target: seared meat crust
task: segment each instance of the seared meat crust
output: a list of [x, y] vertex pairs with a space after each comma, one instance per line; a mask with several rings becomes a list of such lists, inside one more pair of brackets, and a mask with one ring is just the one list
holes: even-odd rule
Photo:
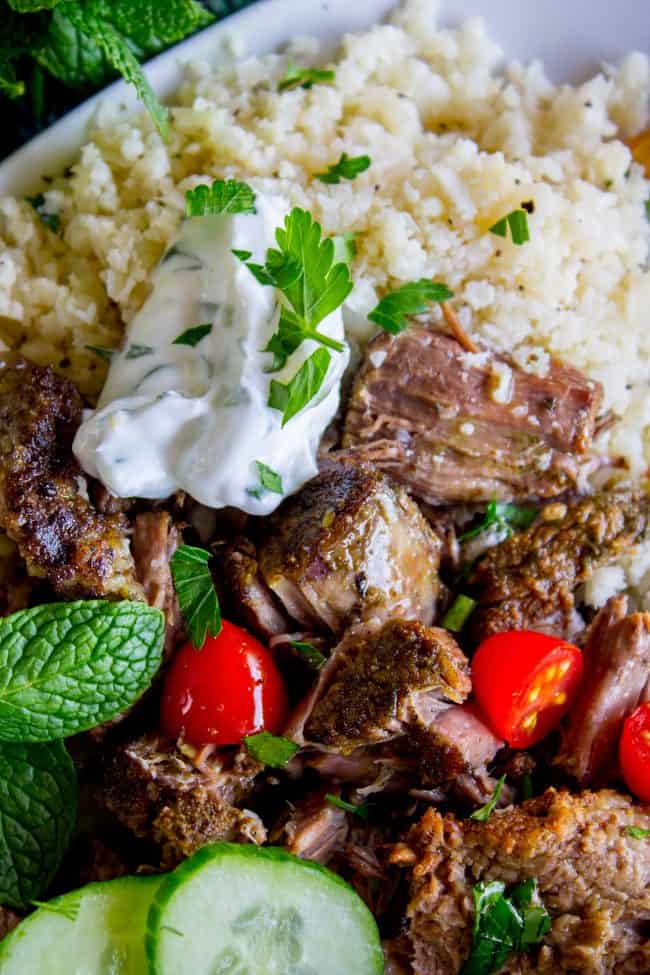
[[331, 684], [314, 707], [305, 729], [306, 739], [336, 749], [344, 754], [354, 751], [361, 744], [374, 744], [404, 733], [404, 724], [420, 722], [423, 711], [427, 722], [451, 703], [461, 703], [471, 690], [467, 661], [453, 638], [445, 629], [424, 627], [421, 623], [398, 620], [386, 623], [379, 632], [364, 633], [346, 643], [346, 653]]
[[34, 365], [23, 359], [0, 362], [0, 525], [16, 543], [31, 575], [45, 579], [65, 598], [90, 597], [142, 599], [142, 591], [137, 581], [126, 535], [126, 522], [118, 515], [102, 515], [93, 508], [88, 499], [82, 472], [72, 453], [72, 442], [81, 418], [82, 400], [75, 387], [52, 370]]
[[117, 750], [107, 768], [103, 798], [109, 810], [139, 838], [151, 840], [160, 847], [162, 866], [171, 867], [207, 843], [221, 841], [262, 843], [266, 840], [266, 832], [262, 823], [255, 813], [239, 808], [252, 795], [254, 780], [262, 767], [245, 753], [239, 753], [228, 768], [217, 758], [207, 760], [201, 767], [197, 766], [173, 744], [161, 736], [152, 734], [128, 743]]
[[648, 970], [642, 966], [649, 956], [648, 925], [650, 921], [650, 847], [629, 835], [628, 826], [650, 827], [650, 807], [636, 806], [629, 799], [610, 790], [576, 796], [552, 789], [520, 806], [494, 812], [487, 822], [457, 821], [452, 815], [442, 816], [431, 807], [410, 833], [405, 846], [396, 848], [392, 861], [411, 865], [411, 898], [407, 912], [415, 975], [456, 975], [469, 954], [473, 921], [472, 885], [480, 881], [500, 880], [511, 886], [533, 877], [554, 924], [540, 947], [527, 956], [513, 957], [500, 971], [514, 973], [584, 972], [593, 975]]
[[267, 584], [280, 599], [289, 615], [306, 627], [324, 626], [338, 634], [355, 620], [396, 616], [432, 622], [438, 589], [439, 543], [414, 502], [399, 488], [393, 487], [381, 472], [367, 465], [326, 464], [322, 471], [297, 494], [286, 500], [268, 520], [266, 535], [259, 548], [259, 568]]
[[[543, 378], [521, 369], [508, 359], [485, 352], [469, 355], [454, 338], [415, 323], [397, 337], [384, 334], [370, 342], [352, 393], [346, 418], [343, 445], [353, 454], [375, 464], [408, 487], [413, 494], [432, 504], [555, 496], [576, 485], [579, 472], [579, 455], [585, 454], [590, 445], [602, 396], [602, 386], [556, 360]], [[511, 389], [498, 392], [499, 382]]]
[[170, 659], [183, 628], [183, 621], [173, 581], [170, 564], [172, 556], [182, 542], [180, 531], [166, 510], [139, 513], [136, 517], [133, 530], [132, 549], [137, 577], [142, 585], [145, 597], [149, 605], [164, 612], [166, 624], [164, 659]]
[[469, 578], [479, 604], [471, 620], [472, 632], [480, 640], [494, 633], [512, 629], [539, 629], [566, 637], [572, 622], [575, 589], [597, 568], [608, 563], [644, 539], [648, 528], [650, 502], [647, 497], [620, 492], [593, 495], [571, 505], [551, 506], [560, 509], [560, 515], [550, 520], [541, 517], [530, 527], [491, 549], [479, 560]]
[[238, 538], [224, 548], [223, 552], [219, 554], [219, 580], [224, 589], [233, 613], [246, 627], [263, 639], [289, 632], [290, 624], [276, 596], [267, 585], [260, 573], [254, 544], [246, 538]]

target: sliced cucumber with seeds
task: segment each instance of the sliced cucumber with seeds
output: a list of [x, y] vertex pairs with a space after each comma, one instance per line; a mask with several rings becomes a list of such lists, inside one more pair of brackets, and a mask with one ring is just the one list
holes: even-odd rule
[[161, 882], [161, 877], [126, 877], [110, 881], [91, 884], [71, 893], [52, 899], [19, 924], [15, 930], [0, 942], [0, 972], [4, 975], [27, 975], [39, 973], [50, 975], [144, 975], [147, 970], [144, 937], [146, 919], [153, 898]]
[[152, 975], [383, 975], [384, 960], [375, 919], [363, 902], [345, 881], [319, 865], [293, 857], [280, 849], [228, 844], [217, 844], [203, 848], [164, 880], [155, 898], [149, 915], [146, 942]]

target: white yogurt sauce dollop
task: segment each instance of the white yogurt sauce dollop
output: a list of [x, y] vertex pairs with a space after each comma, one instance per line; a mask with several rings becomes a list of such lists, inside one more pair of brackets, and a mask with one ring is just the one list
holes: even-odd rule
[[[130, 325], [124, 349], [114, 354], [97, 409], [85, 418], [74, 440], [74, 451], [84, 469], [119, 497], [165, 498], [180, 489], [210, 508], [234, 506], [252, 514], [265, 515], [276, 509], [283, 496], [266, 490], [255, 496], [260, 484], [256, 460], [280, 474], [284, 496], [294, 492], [317, 473], [316, 452], [321, 436], [338, 409], [340, 383], [348, 361], [348, 346], [342, 354], [332, 351], [329, 369], [318, 395], [282, 428], [282, 413], [267, 406], [271, 379], [287, 383], [318, 345], [310, 340], [302, 343], [279, 372], [268, 373], [273, 356], [263, 351], [277, 327], [279, 315], [278, 296], [272, 287], [261, 285], [231, 250], [251, 251], [255, 262], [264, 263], [266, 248], [275, 244], [274, 233], [289, 209], [281, 200], [257, 194], [256, 214], [221, 215], [184, 219], [178, 237], [153, 274], [153, 291]], [[213, 328], [194, 348], [172, 342], [188, 328], [210, 322]], [[319, 331], [344, 343], [343, 319], [340, 308], [319, 324]]]

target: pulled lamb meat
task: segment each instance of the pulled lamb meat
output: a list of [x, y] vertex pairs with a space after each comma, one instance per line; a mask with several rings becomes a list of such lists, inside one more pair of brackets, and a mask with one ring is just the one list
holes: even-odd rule
[[255, 545], [247, 538], [239, 538], [224, 547], [218, 557], [219, 565], [219, 579], [229, 605], [232, 606], [233, 614], [242, 624], [263, 640], [289, 632], [291, 625], [277, 597], [267, 585], [260, 573]]
[[476, 354], [466, 352], [456, 339], [416, 323], [398, 336], [380, 335], [369, 344], [351, 396], [345, 422], [343, 445], [352, 455], [370, 461], [407, 486], [410, 492], [431, 504], [552, 497], [577, 486], [581, 460], [590, 446], [602, 397], [602, 387], [561, 362], [553, 361], [544, 378], [517, 367], [511, 360], [483, 351]]
[[81, 418], [82, 401], [76, 387], [49, 368], [39, 367], [21, 358], [5, 359], [0, 364], [0, 526], [17, 545], [30, 575], [45, 579], [65, 598], [96, 597], [142, 599], [142, 590], [136, 579], [123, 517], [99, 513], [89, 501], [83, 474], [72, 452], [72, 442]]
[[320, 473], [297, 494], [287, 499], [267, 521], [266, 534], [258, 549], [259, 568], [264, 581], [277, 596], [288, 614], [304, 628], [325, 628], [338, 635], [354, 621], [400, 616], [428, 623], [433, 619], [438, 591], [439, 542], [416, 505], [401, 488], [393, 486], [385, 476], [370, 466], [327, 462]]
[[289, 852], [296, 856], [325, 864], [329, 863], [336, 852], [344, 847], [349, 832], [348, 815], [345, 811], [327, 800], [325, 791], [321, 791], [292, 804], [289, 812], [274, 829], [270, 839], [274, 843], [282, 843]]
[[542, 515], [531, 527], [489, 550], [477, 563], [469, 577], [469, 583], [479, 603], [470, 621], [470, 629], [477, 641], [497, 632], [515, 629], [533, 629], [569, 638], [575, 630], [575, 590], [598, 568], [616, 559], [618, 555], [631, 549], [645, 538], [648, 527], [650, 502], [646, 497], [620, 492], [590, 496], [570, 505], [552, 505], [553, 518]]
[[123, 745], [114, 754], [107, 768], [103, 798], [108, 809], [139, 838], [150, 840], [159, 847], [162, 867], [171, 867], [207, 843], [220, 841], [262, 843], [266, 841], [266, 830], [256, 813], [240, 807], [252, 796], [255, 778], [263, 767], [244, 752], [239, 752], [228, 765], [222, 757], [214, 756], [197, 765], [173, 743], [159, 735], [151, 734]]
[[509, 887], [534, 877], [542, 900], [552, 919], [552, 929], [530, 954], [511, 957], [499, 972], [524, 973], [584, 972], [593, 975], [628, 972], [647, 972], [650, 955], [650, 846], [630, 836], [629, 827], [650, 828], [650, 807], [639, 806], [611, 790], [575, 796], [549, 788], [541, 797], [526, 801], [523, 805], [494, 812], [487, 822], [461, 821], [430, 808], [411, 830], [405, 844], [396, 846], [391, 861], [411, 867], [410, 900], [407, 912], [414, 975], [457, 975], [470, 952], [474, 915], [472, 888], [477, 882], [504, 881]]
[[576, 699], [566, 720], [562, 748], [555, 761], [582, 784], [603, 784], [616, 773], [618, 743], [624, 719], [644, 700], [650, 680], [650, 613], [627, 614], [627, 596], [612, 597], [595, 618], [590, 628], [583, 654], [585, 674]]
[[166, 624], [165, 649], [164, 654], [165, 660], [169, 659], [183, 630], [183, 622], [173, 581], [170, 564], [171, 559], [182, 540], [178, 529], [168, 512], [163, 510], [141, 513], [136, 516], [133, 530], [132, 549], [137, 577], [142, 585], [146, 599], [149, 605], [164, 612]]

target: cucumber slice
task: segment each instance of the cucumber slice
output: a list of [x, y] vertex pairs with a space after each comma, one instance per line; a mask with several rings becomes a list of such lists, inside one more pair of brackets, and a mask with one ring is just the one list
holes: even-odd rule
[[291, 856], [283, 850], [223, 843], [205, 847], [164, 879], [149, 912], [146, 940], [152, 975], [353, 975], [383, 975], [384, 958], [375, 921], [365, 904], [344, 880], [317, 864]]
[[152, 901], [161, 881], [160, 876], [150, 877], [128, 877], [90, 884], [80, 889], [53, 899], [20, 923], [16, 929], [0, 942], [0, 972], [4, 975], [26, 975], [45, 971], [49, 975], [143, 975], [147, 970], [144, 937], [146, 918]]

